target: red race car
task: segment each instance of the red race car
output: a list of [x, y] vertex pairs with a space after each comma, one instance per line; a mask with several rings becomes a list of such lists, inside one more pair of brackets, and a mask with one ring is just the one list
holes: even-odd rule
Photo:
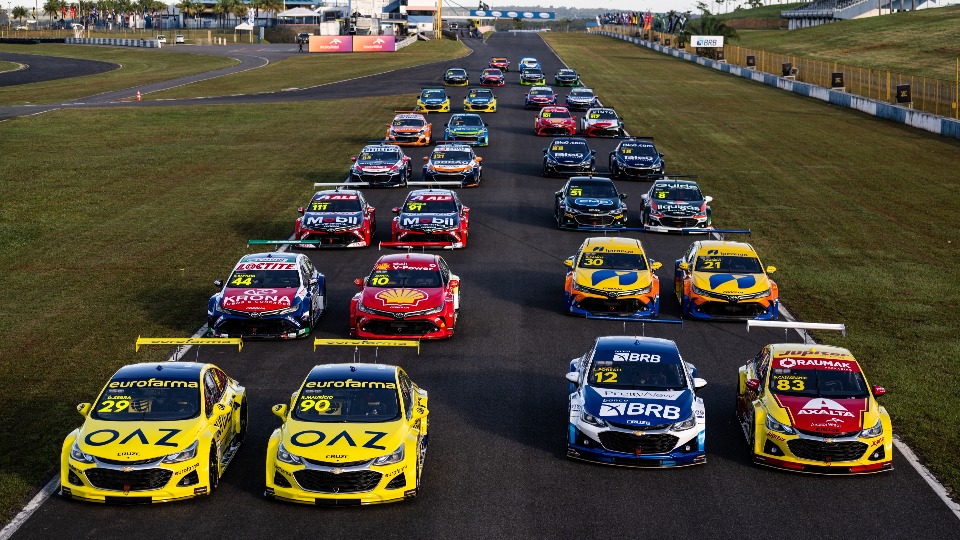
[[[308, 206], [299, 208], [301, 215], [295, 222], [295, 240], [303, 240], [318, 241], [317, 247], [362, 247], [369, 246], [376, 227], [374, 207], [370, 206], [361, 192], [357, 190], [327, 190], [317, 192], [312, 198]], [[308, 245], [303, 243], [300, 247]]]
[[469, 222], [469, 208], [463, 205], [454, 191], [446, 189], [426, 189], [410, 191], [403, 206], [393, 208], [393, 212], [397, 214], [392, 223], [392, 242], [383, 242], [379, 245], [386, 247], [428, 247], [461, 248], [466, 246]]
[[576, 121], [576, 117], [571, 115], [569, 111], [566, 107], [544, 107], [540, 112], [535, 119], [535, 134], [539, 136], [550, 135], [575, 135], [577, 130]]
[[496, 68], [504, 72], [510, 71], [509, 70], [510, 63], [506, 57], [493, 57], [489, 63], [490, 68]]
[[408, 253], [387, 255], [378, 260], [369, 276], [354, 281], [362, 290], [352, 298], [350, 306], [350, 336], [362, 338], [442, 339], [451, 337], [454, 333], [459, 307], [459, 277], [452, 274], [444, 260], [438, 255]]
[[491, 68], [489, 69], [484, 69], [481, 75], [480, 82], [481, 86], [504, 86], [505, 82], [505, 78], [501, 69]]

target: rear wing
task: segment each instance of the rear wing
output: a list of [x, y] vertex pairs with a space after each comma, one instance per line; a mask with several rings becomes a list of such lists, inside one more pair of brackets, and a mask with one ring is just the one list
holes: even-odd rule
[[813, 323], [794, 321], [775, 321], [750, 320], [746, 321], [748, 333], [752, 327], [757, 327], [780, 328], [784, 329], [784, 337], [786, 340], [789, 329], [797, 330], [806, 344], [810, 335], [805, 331], [813, 330], [839, 331], [843, 337], [846, 337], [846, 329], [844, 324], [824, 323]]
[[314, 353], [320, 346], [333, 346], [354, 347], [354, 362], [359, 362], [360, 357], [359, 353], [360, 347], [375, 347], [375, 358], [378, 358], [378, 353], [379, 347], [416, 347], [418, 356], [420, 352], [420, 340], [377, 340], [355, 339], [334, 339], [314, 338]]
[[458, 181], [415, 181], [413, 182], [407, 182], [407, 186], [423, 186], [427, 187], [434, 186], [439, 186], [462, 187], [464, 182]]
[[459, 249], [463, 247], [462, 242], [432, 242], [424, 241], [420, 242], [416, 241], [402, 241], [400, 242], [379, 242], [379, 248], [381, 249], [385, 247], [400, 248], [431, 247], [447, 249]]
[[[748, 229], [740, 229], [688, 228], [683, 228], [678, 231], [682, 234], [702, 234], [707, 233], [728, 234], [739, 234], [752, 235], [752, 230]], [[581, 225], [579, 228], [585, 230], [592, 230], [600, 232], [645, 232], [653, 230], [660, 230], [663, 228], [655, 227], [640, 227], [606, 228], [599, 226], [595, 228]]]
[[135, 345], [135, 352], [139, 352], [141, 346], [150, 345], [156, 345], [184, 347], [206, 345], [223, 345], [238, 346], [238, 351], [242, 351], [243, 343], [241, 338], [194, 337], [186, 338], [149, 338], [138, 336]]
[[621, 322], [623, 325], [623, 335], [627, 335], [626, 326], [626, 322], [641, 323], [641, 335], [645, 337], [645, 323], [674, 324], [678, 324], [682, 326], [684, 320], [680, 319], [667, 319], [651, 318], [629, 317], [624, 317], [588, 314], [585, 318], [592, 320], [608, 320]]
[[356, 182], [343, 181], [339, 182], [330, 182], [324, 183], [322, 182], [313, 184], [316, 187], [370, 187], [371, 185], [367, 182]]

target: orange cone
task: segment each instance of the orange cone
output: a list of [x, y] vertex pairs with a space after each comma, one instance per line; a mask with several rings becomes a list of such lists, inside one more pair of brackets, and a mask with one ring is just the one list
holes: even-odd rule
[[137, 93], [136, 99], [137, 97], [137, 101], [141, 101], [141, 94], [139, 90]]

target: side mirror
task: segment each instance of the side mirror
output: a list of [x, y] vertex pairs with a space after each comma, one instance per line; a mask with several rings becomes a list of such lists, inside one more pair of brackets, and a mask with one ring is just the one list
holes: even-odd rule
[[354, 162], [358, 161], [356, 156], [352, 156], [354, 157], [351, 157], [351, 161]]
[[400, 208], [398, 207], [393, 207], [392, 210], [393, 213], [398, 214], [400, 210]]
[[591, 150], [590, 153], [591, 151], [591, 155], [595, 155], [596, 154], [596, 150]]
[[681, 262], [678, 266], [679, 269], [685, 271], [690, 269], [689, 264], [685, 262]]
[[628, 196], [627, 194], [620, 194], [619, 197], [621, 200], [625, 200]]
[[649, 198], [649, 194], [642, 194], [641, 197], [642, 200], [647, 201]]
[[483, 160], [483, 158], [478, 156], [475, 158], [477, 162], [482, 162]]
[[418, 398], [411, 412], [411, 422], [415, 422], [424, 418], [428, 415], [428, 410], [426, 400], [425, 398]]
[[697, 391], [698, 390], [706, 386], [707, 385], [707, 381], [701, 378], [694, 378], [694, 387]]
[[371, 214], [375, 212], [376, 208], [371, 206], [367, 208], [366, 212], [367, 214]]
[[745, 384], [748, 389], [755, 392], [759, 390], [760, 386], [760, 380], [756, 379], [748, 379]]
[[563, 193], [562, 189], [561, 191], [559, 191], [555, 192], [555, 196], [559, 198], [560, 197], [562, 197]]
[[283, 404], [277, 404], [272, 407], [272, 412], [282, 420], [285, 422], [288, 409], [287, 405]]
[[421, 159], [425, 162], [428, 162], [429, 161], [429, 157], [425, 156]]
[[460, 281], [457, 279], [451, 279], [449, 284], [451, 288], [458, 288], [460, 285]]
[[883, 386], [875, 385], [872, 388], [873, 391], [874, 397], [878, 397], [883, 396], [886, 392], [885, 388]]
[[570, 382], [574, 384], [579, 384], [579, 374], [576, 372], [570, 372], [566, 373], [565, 378]]
[[314, 286], [317, 285], [318, 281], [318, 278], [314, 277], [311, 277], [308, 282], [310, 286]]
[[305, 208], [303, 207], [299, 207], [298, 209], [298, 213], [303, 214], [305, 213]]
[[574, 257], [572, 256], [567, 258], [564, 261], [564, 265], [568, 267], [572, 268], [573, 266]]
[[658, 157], [664, 157], [664, 153], [660, 152], [658, 153]]
[[543, 152], [545, 155], [548, 151], [548, 149], [547, 148], [543, 148]]
[[224, 282], [221, 280], [216, 280], [212, 283], [217, 287], [219, 288], [223, 287]]
[[766, 267], [766, 273], [771, 274], [775, 272], [776, 272], [777, 268], [771, 265]]
[[[77, 405], [77, 410], [80, 415], [85, 417], [89, 414], [91, 407], [91, 403], [81, 403]], [[874, 388], [880, 388], [879, 386]]]
[[661, 268], [662, 267], [662, 263], [658, 262], [653, 262], [651, 265], [651, 270], [655, 271]]
[[363, 279], [359, 278], [356, 279], [352, 281], [356, 286], [361, 287], [363, 287]]
[[388, 124], [384, 124], [386, 125], [384, 126], [391, 127], [391, 124], [387, 123]]
[[712, 202], [713, 198], [712, 196], [706, 196], [704, 200], [705, 200], [706, 203], [708, 203]]

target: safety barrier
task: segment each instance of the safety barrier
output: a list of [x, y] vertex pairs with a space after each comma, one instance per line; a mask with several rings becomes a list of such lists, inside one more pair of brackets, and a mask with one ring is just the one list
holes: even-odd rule
[[945, 136], [960, 139], [960, 121], [931, 113], [900, 106], [863, 96], [826, 88], [813, 84], [785, 78], [753, 69], [701, 57], [681, 50], [663, 46], [635, 37], [604, 31], [594, 33], [624, 40], [650, 49], [717, 70], [805, 96], [826, 101], [834, 105], [855, 109], [870, 115], [907, 125]]
[[395, 50], [399, 50], [417, 41], [417, 35], [413, 35], [401, 41], [397, 41], [395, 45]]
[[65, 38], [65, 43], [70, 44], [81, 44], [104, 45], [152, 48], [159, 48], [161, 44], [156, 40], [132, 39], [112, 38]]

